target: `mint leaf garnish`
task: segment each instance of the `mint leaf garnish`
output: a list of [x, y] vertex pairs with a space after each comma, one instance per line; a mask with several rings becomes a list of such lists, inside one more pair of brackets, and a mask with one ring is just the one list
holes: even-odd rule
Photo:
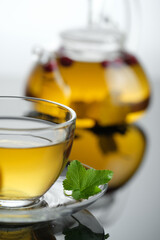
[[66, 178], [63, 182], [64, 193], [67, 190], [72, 191], [72, 192], [71, 196], [76, 200], [87, 199], [90, 197], [102, 191], [99, 187], [99, 186], [107, 183], [112, 179], [113, 173], [112, 171], [108, 170], [104, 170], [86, 169], [79, 161], [75, 160], [70, 163], [70, 164], [67, 171]]

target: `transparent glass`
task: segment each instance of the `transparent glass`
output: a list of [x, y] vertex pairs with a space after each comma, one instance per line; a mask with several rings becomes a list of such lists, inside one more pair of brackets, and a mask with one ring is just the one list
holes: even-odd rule
[[32, 98], [22, 97], [0, 97], [0, 167], [0, 208], [20, 208], [33, 207], [39, 203], [41, 197], [51, 188], [61, 173], [67, 163], [71, 148], [74, 135], [76, 116], [75, 112], [70, 108], [55, 102]]

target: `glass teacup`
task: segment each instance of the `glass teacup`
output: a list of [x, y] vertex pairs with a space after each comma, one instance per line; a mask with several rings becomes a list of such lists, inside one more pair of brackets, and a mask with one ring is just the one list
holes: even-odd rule
[[0, 208], [21, 208], [34, 206], [45, 193], [49, 190], [61, 173], [67, 162], [71, 148], [74, 135], [76, 116], [75, 112], [70, 108], [55, 102], [40, 99], [24, 97], [0, 97]]

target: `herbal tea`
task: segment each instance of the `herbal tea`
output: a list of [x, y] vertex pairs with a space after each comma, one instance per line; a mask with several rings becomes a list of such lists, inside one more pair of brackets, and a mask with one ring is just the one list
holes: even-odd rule
[[33, 198], [38, 197], [44, 194], [51, 186], [54, 183], [61, 172], [67, 160], [69, 154], [70, 142], [68, 141], [53, 143], [52, 139], [34, 135], [29, 133], [27, 134], [15, 134], [10, 132], [6, 134], [0, 133], [0, 195], [0, 199], [20, 199]]
[[[38, 208], [46, 201], [42, 197], [50, 188], [55, 182], [65, 166], [67, 162], [73, 141], [76, 117], [75, 112], [70, 108], [58, 103], [36, 98], [5, 96], [1, 96], [0, 99], [0, 209], [12, 208], [21, 209], [25, 207], [34, 208], [34, 207]], [[58, 204], [57, 196], [53, 194], [49, 194], [55, 204]]]

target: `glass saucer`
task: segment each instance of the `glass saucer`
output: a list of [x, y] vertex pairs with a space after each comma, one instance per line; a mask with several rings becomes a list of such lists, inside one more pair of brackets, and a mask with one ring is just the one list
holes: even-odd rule
[[100, 186], [101, 190], [101, 192], [95, 195], [90, 197], [89, 199], [80, 201], [77, 201], [72, 198], [65, 195], [63, 191], [63, 187], [62, 183], [65, 178], [64, 176], [60, 176], [55, 183], [39, 202], [31, 208], [15, 209], [0, 209], [0, 223], [15, 223], [21, 224], [32, 223], [49, 221], [53, 221], [59, 218], [67, 216], [79, 211], [87, 207], [97, 200], [98, 199], [106, 192], [107, 188], [107, 184]]

